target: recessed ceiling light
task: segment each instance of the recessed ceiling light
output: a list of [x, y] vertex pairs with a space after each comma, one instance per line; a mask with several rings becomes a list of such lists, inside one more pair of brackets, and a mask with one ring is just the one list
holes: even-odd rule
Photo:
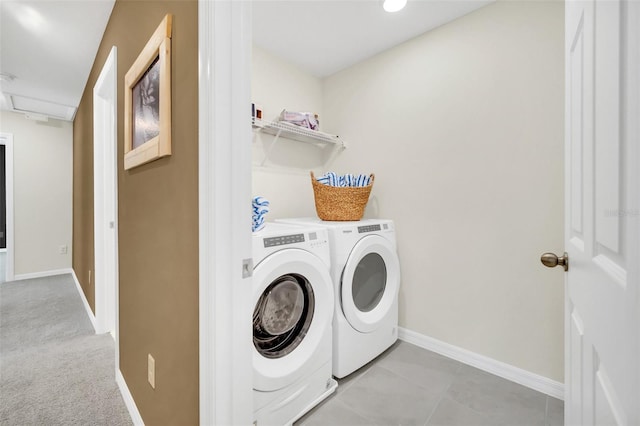
[[404, 8], [407, 3], [407, 0], [385, 0], [383, 4], [383, 7], [385, 11], [390, 12], [396, 12]]

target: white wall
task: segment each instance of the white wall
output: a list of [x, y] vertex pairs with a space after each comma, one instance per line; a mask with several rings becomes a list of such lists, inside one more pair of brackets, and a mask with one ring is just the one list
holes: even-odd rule
[[[70, 268], [72, 256], [72, 123], [55, 120], [43, 123], [25, 119], [23, 115], [6, 111], [0, 111], [0, 131], [13, 134], [14, 146], [14, 197], [15, 237], [15, 275], [28, 274]], [[59, 248], [63, 245], [68, 247], [67, 254], [59, 254]]]
[[[274, 140], [273, 136], [255, 130], [253, 144], [253, 169], [252, 190], [254, 196], [260, 195], [266, 197], [271, 203], [267, 220], [271, 221], [277, 218], [299, 216], [315, 216], [315, 210], [309, 174], [309, 170], [314, 169], [319, 170], [328, 156], [326, 151], [319, 147], [280, 138], [265, 161], [266, 154]], [[264, 109], [263, 119], [276, 121], [282, 109], [318, 113], [323, 130], [322, 85], [321, 80], [278, 58], [254, 45], [252, 67], [252, 100]]]
[[330, 77], [320, 81], [256, 48], [254, 52], [253, 98], [264, 106], [267, 119], [276, 116], [282, 107], [319, 110], [323, 130], [340, 135], [350, 147], [326, 168], [316, 154], [283, 144], [268, 167], [257, 167], [270, 138], [259, 134], [254, 142], [254, 194], [270, 197], [273, 208], [269, 218], [314, 215], [313, 198], [307, 174], [309, 169], [376, 173], [376, 182], [365, 216], [395, 219], [402, 270], [400, 302], [400, 326], [555, 380], [563, 382], [563, 272], [542, 267], [538, 258], [543, 251], [563, 251], [563, 2], [497, 2]]
[[563, 378], [563, 275], [561, 269], [548, 270], [539, 263], [540, 254], [546, 251], [563, 252], [563, 2], [504, 1], [493, 4], [330, 77], [324, 81], [324, 113], [326, 125], [350, 142], [350, 146], [336, 161], [338, 171], [367, 169], [377, 174], [367, 215], [395, 219], [403, 278], [400, 299], [400, 326], [561, 382]]
[[319, 111], [323, 131], [340, 135], [349, 145], [333, 164], [325, 167], [319, 154], [293, 143], [282, 143], [263, 168], [258, 166], [272, 137], [258, 134], [254, 140], [253, 195], [264, 195], [273, 202], [268, 219], [316, 215], [307, 171], [333, 169], [340, 172], [375, 172], [376, 180], [365, 216], [395, 219], [398, 232], [398, 247], [402, 269], [402, 286], [400, 296], [400, 326], [555, 380], [563, 382], [563, 273], [542, 267], [538, 258], [543, 251], [563, 251], [563, 2], [497, 2], [321, 81], [255, 47], [253, 59], [253, 99], [264, 106], [266, 118], [273, 118], [284, 108]]

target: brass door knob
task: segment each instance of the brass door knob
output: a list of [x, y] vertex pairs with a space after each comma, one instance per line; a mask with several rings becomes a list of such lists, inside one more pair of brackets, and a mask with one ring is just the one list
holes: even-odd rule
[[545, 253], [541, 255], [541, 262], [546, 266], [551, 268], [555, 267], [559, 265], [563, 267], [565, 271], [568, 271], [569, 261], [568, 255], [566, 252], [560, 257], [553, 253]]

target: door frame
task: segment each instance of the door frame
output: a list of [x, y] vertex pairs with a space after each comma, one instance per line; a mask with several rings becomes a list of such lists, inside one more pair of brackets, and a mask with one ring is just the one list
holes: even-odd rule
[[[112, 332], [116, 341], [116, 352], [118, 347], [118, 245], [117, 222], [117, 49], [114, 45], [93, 88], [94, 152], [94, 272], [96, 333]], [[119, 357], [116, 356], [116, 364]]]
[[199, 98], [199, 376], [200, 424], [252, 424], [253, 417], [252, 367], [252, 308], [250, 304], [252, 285], [252, 260], [250, 217], [251, 183], [251, 128], [249, 119], [252, 33], [251, 1], [198, 1]]
[[6, 184], [6, 254], [5, 277], [5, 281], [13, 281], [15, 277], [14, 274], [14, 260], [15, 256], [14, 249], [14, 162], [13, 137], [13, 133], [0, 133], [0, 145], [5, 145], [5, 162]]

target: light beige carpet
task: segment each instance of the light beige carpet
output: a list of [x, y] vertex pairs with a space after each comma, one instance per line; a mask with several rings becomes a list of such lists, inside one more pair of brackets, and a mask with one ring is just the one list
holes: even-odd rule
[[70, 274], [52, 277], [10, 282], [0, 284], [0, 425], [132, 425], [131, 420], [115, 381], [114, 342], [110, 335], [95, 335]]

